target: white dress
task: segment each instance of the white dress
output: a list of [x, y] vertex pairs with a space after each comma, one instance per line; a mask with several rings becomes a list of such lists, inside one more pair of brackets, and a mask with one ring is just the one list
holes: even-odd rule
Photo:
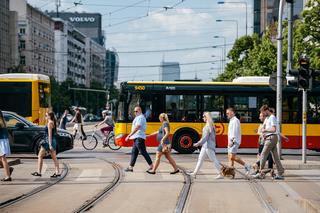
[[0, 156], [4, 156], [4, 155], [6, 156], [11, 154], [9, 141], [8, 138], [8, 134], [6, 130], [7, 129], [1, 128], [0, 129]]

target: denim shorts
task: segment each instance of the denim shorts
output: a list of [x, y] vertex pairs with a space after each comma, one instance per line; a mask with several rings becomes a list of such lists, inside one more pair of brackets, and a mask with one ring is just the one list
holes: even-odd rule
[[[159, 144], [158, 149], [157, 147], [157, 152], [162, 152], [163, 147], [162, 144]], [[171, 143], [166, 143], [164, 144], [169, 145]]]
[[239, 148], [239, 144], [235, 143], [232, 145], [234, 146], [228, 147], [228, 153], [237, 154], [238, 148]]
[[[46, 151], [50, 151], [50, 149], [48, 139], [45, 139], [45, 142], [41, 143], [41, 145]], [[56, 143], [56, 139], [54, 136], [52, 139], [52, 147], [54, 150], [55, 152], [56, 150], [57, 144]]]

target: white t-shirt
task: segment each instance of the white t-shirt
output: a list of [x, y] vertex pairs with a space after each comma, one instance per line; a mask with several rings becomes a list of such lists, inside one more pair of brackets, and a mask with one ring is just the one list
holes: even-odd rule
[[265, 119], [264, 124], [266, 130], [271, 128], [274, 127], [276, 128], [276, 131], [271, 133], [267, 133], [266, 132], [265, 137], [271, 135], [278, 134], [278, 123], [276, 117], [273, 115], [271, 115]]
[[232, 143], [231, 139], [234, 138], [235, 138], [235, 143], [239, 144], [240, 146], [241, 142], [241, 130], [240, 123], [239, 119], [235, 116], [234, 117], [230, 119], [228, 129], [228, 143]]

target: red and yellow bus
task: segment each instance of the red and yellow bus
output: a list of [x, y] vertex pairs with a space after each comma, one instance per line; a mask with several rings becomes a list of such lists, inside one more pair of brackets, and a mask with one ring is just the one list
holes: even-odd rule
[[[151, 113], [147, 120], [147, 128], [146, 133], [150, 134], [158, 130], [160, 124], [158, 118], [159, 114], [163, 112], [168, 114], [170, 122], [171, 136], [173, 148], [180, 153], [192, 153], [194, 150], [192, 146], [201, 136], [203, 126], [202, 115], [204, 111], [210, 111], [215, 121], [217, 136], [217, 147], [227, 147], [227, 139], [228, 121], [226, 115], [226, 110], [229, 106], [233, 106], [236, 110], [241, 123], [242, 135], [242, 140], [241, 147], [246, 148], [254, 148], [258, 147], [256, 130], [259, 125], [259, 108], [264, 104], [271, 106], [276, 106], [276, 93], [269, 86], [266, 79], [260, 83], [242, 82], [132, 82], [122, 82], [121, 87], [117, 112], [115, 133], [116, 137], [116, 142], [122, 146], [131, 146], [133, 141], [125, 142], [125, 137], [130, 133], [133, 117], [133, 110], [136, 105], [140, 105], [144, 113], [148, 109]], [[294, 88], [289, 86], [284, 88], [283, 93], [283, 110], [282, 133], [290, 139], [289, 142], [283, 142], [282, 147], [285, 149], [297, 149], [301, 148], [301, 136], [302, 132], [301, 119], [302, 115], [301, 106], [301, 93]], [[308, 107], [307, 144], [308, 149], [320, 150], [320, 88], [317, 88], [308, 94]], [[159, 146], [156, 137], [147, 137], [146, 142], [146, 146]]]
[[50, 80], [48, 76], [39, 74], [32, 74], [19, 73], [15, 74], [0, 74], [0, 109], [14, 112], [24, 117], [30, 121], [36, 124], [41, 125], [45, 125], [45, 112], [49, 110], [50, 104]]

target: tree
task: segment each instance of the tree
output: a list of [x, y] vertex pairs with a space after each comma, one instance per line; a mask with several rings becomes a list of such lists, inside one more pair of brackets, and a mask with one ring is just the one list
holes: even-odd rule
[[310, 59], [311, 67], [318, 69], [320, 69], [320, 11], [320, 0], [309, 0], [306, 5], [306, 9], [302, 13], [302, 20], [297, 20], [295, 23], [294, 46], [294, 61], [297, 66], [298, 59], [301, 54], [306, 54]]

